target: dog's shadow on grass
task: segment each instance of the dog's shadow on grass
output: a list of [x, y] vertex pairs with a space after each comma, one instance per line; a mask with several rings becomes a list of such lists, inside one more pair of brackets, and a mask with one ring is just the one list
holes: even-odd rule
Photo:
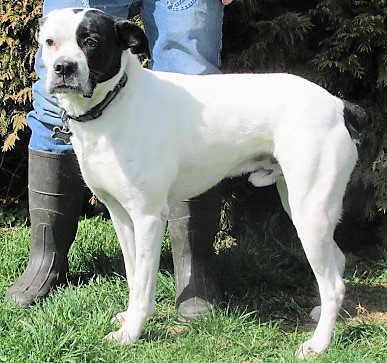
[[[309, 314], [314, 307], [320, 304], [317, 284], [298, 239], [295, 235], [284, 241], [272, 235], [263, 235], [259, 236], [256, 232], [247, 230], [238, 240], [237, 245], [219, 253], [217, 271], [222, 290], [225, 294], [225, 298], [227, 309], [249, 314], [249, 319], [264, 322], [278, 322], [284, 331], [312, 331], [316, 324], [310, 319]], [[345, 275], [347, 291], [338, 321], [350, 321], [362, 319], [387, 322], [387, 307], [386, 281], [380, 282], [380, 278], [386, 274], [386, 249], [375, 246], [373, 253], [372, 260], [364, 260], [347, 252], [347, 265]], [[352, 278], [355, 273], [364, 275], [363, 270], [368, 271], [369, 277]], [[364, 265], [359, 272], [359, 264]]]
[[[69, 267], [70, 272], [67, 279], [69, 283], [75, 286], [86, 284], [96, 276], [110, 277], [117, 276], [121, 276], [125, 278], [125, 267], [122, 253], [118, 242], [116, 239], [113, 229], [111, 240], [103, 243], [94, 243], [83, 240], [79, 240], [74, 243], [69, 254]], [[173, 268], [172, 257], [169, 251], [163, 249], [160, 261], [160, 270], [166, 271], [173, 274]]]
[[[285, 242], [267, 235], [258, 236], [254, 231], [247, 232], [238, 239], [236, 246], [218, 252], [215, 268], [222, 295], [216, 304], [221, 312], [234, 311], [241, 314], [249, 314], [249, 319], [265, 322], [279, 322], [285, 331], [304, 330], [312, 331], [314, 324], [308, 316], [312, 308], [319, 304], [318, 291], [315, 280], [298, 239], [292, 238]], [[68, 280], [73, 286], [85, 285], [96, 276], [112, 277], [116, 274], [125, 278], [125, 272], [122, 254], [117, 239], [106, 243], [91, 243], [80, 241], [74, 245], [74, 250], [70, 255], [70, 273]], [[350, 280], [347, 284], [347, 293], [341, 315], [346, 320], [358, 317], [381, 316], [386, 319], [385, 307], [386, 303], [385, 284], [362, 283], [357, 285]], [[162, 251], [160, 266], [161, 271], [173, 276], [173, 263], [169, 246]], [[382, 274], [386, 264], [376, 262], [372, 267], [374, 276]], [[349, 259], [346, 276], [351, 276], [357, 264]], [[153, 334], [146, 339], [157, 338]], [[375, 270], [378, 265], [380, 269], [380, 273]], [[173, 295], [174, 292], [169, 291], [168, 295]], [[381, 254], [380, 261], [384, 260]]]
[[125, 270], [122, 255], [118, 252], [112, 255], [108, 255], [102, 251], [96, 253], [92, 256], [88, 256], [88, 258], [82, 258], [77, 262], [76, 266], [72, 267], [72, 263], [70, 258], [70, 272], [68, 276], [68, 282], [75, 286], [79, 285], [86, 284], [92, 279], [96, 276], [111, 276], [118, 275], [125, 276]]

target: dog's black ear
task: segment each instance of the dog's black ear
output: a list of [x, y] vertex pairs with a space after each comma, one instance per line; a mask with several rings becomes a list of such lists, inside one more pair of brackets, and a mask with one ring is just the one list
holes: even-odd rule
[[124, 20], [118, 20], [115, 24], [117, 36], [124, 49], [128, 49], [129, 48], [132, 54], [141, 54], [145, 55], [150, 58], [149, 44], [146, 36], [142, 29], [136, 25], [128, 21]]

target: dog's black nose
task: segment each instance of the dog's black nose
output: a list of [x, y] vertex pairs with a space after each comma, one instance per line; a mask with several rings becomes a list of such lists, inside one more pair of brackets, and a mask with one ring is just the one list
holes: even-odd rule
[[54, 64], [54, 72], [59, 76], [69, 76], [73, 74], [74, 74], [77, 69], [77, 63], [71, 60], [61, 57], [56, 60]]

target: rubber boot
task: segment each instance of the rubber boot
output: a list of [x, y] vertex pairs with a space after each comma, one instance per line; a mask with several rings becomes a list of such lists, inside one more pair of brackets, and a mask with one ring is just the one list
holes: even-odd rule
[[29, 149], [29, 167], [28, 171], [29, 183], [29, 205], [31, 225], [31, 233], [30, 256], [28, 266], [22, 275], [9, 289], [6, 294], [6, 299], [11, 300], [23, 307], [27, 307], [34, 304], [38, 298], [44, 297], [55, 287], [65, 282], [68, 271], [68, 262], [67, 255], [70, 247], [75, 237], [85, 189], [75, 154], [60, 154], [50, 153]]
[[208, 312], [209, 307], [217, 300], [220, 295], [214, 272], [214, 253], [213, 244], [219, 228], [221, 200], [219, 188], [214, 188], [208, 192], [188, 201], [180, 203], [171, 209], [169, 224], [169, 228], [172, 245], [172, 251], [176, 284], [176, 306], [178, 310], [179, 320], [194, 319]]

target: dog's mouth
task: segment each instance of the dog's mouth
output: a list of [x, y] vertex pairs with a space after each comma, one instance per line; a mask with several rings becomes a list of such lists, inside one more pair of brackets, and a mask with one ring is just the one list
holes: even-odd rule
[[81, 93], [82, 91], [80, 86], [65, 84], [54, 84], [50, 89], [50, 93]]
[[91, 87], [86, 86], [72, 79], [71, 80], [61, 78], [63, 79], [59, 79], [52, 82], [48, 90], [48, 93], [53, 94], [79, 94], [84, 96], [85, 97], [91, 97], [92, 94]]

